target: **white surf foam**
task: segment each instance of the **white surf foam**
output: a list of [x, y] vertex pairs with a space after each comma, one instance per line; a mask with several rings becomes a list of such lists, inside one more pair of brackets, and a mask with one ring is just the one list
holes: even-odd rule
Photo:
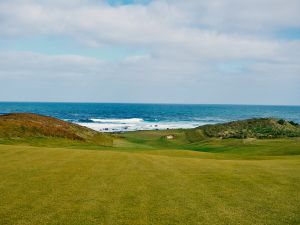
[[143, 119], [139, 118], [122, 119], [98, 119], [92, 118], [91, 121], [101, 123], [114, 123], [119, 124], [136, 123], [140, 123], [144, 121]]
[[95, 122], [93, 123], [86, 122], [84, 123], [77, 123], [80, 125], [85, 126], [94, 130], [104, 132], [121, 132], [126, 131], [147, 130], [158, 130], [177, 129], [184, 128], [182, 129], [194, 128], [208, 123], [196, 121], [192, 122], [181, 121], [177, 122], [148, 122], [138, 118], [133, 118], [131, 119], [90, 119]]

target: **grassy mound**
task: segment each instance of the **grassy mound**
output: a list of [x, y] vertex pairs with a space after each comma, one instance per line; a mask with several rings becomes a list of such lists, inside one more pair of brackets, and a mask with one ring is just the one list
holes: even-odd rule
[[0, 139], [17, 139], [40, 138], [59, 138], [77, 141], [86, 142], [91, 142], [96, 144], [105, 145], [112, 145], [112, 138], [107, 135], [100, 133], [88, 128], [64, 121], [51, 117], [28, 113], [12, 113], [10, 114], [0, 115]]
[[[288, 143], [292, 143], [292, 137], [297, 142], [300, 136], [300, 126], [293, 122], [291, 122], [269, 118], [263, 118], [259, 119], [253, 119], [245, 120], [213, 125], [206, 125], [192, 129], [162, 130], [145, 131], [127, 132], [119, 136], [123, 137], [126, 140], [141, 146], [149, 146], [162, 148], [185, 149], [201, 151], [231, 151], [233, 146], [239, 151], [240, 149], [240, 143], [244, 150], [246, 145], [252, 146], [259, 143], [258, 140], [267, 139], [274, 139], [274, 144], [278, 138], [278, 140], [288, 139]], [[279, 149], [275, 152], [282, 152], [279, 154], [285, 154], [286, 151], [282, 151]], [[275, 144], [276, 148], [282, 148], [282, 146]], [[261, 152], [267, 148], [259, 148]]]
[[[45, 224], [62, 225], [67, 224], [80, 225], [85, 224], [92, 225], [101, 224], [148, 225], [152, 224], [169, 225], [192, 225], [197, 224], [236, 225], [240, 224], [251, 225], [262, 224], [269, 225], [300, 224], [299, 210], [300, 206], [300, 178], [300, 137], [292, 138], [285, 137], [292, 132], [297, 133], [298, 125], [285, 121], [270, 119], [261, 119], [235, 122], [184, 130], [143, 131], [129, 132], [108, 136], [83, 127], [48, 117], [30, 114], [11, 114], [0, 117], [0, 224], [7, 225], [24, 224], [28, 225]], [[260, 134], [266, 135], [280, 130], [285, 138], [250, 138], [246, 139], [228, 138], [214, 138], [223, 132], [238, 133], [242, 129], [256, 136]], [[95, 146], [91, 144], [96, 136], [103, 138], [113, 137], [114, 142], [112, 147]], [[11, 138], [13, 145], [1, 145], [1, 138]], [[39, 137], [46, 140], [42, 145], [37, 146]], [[17, 139], [25, 140], [21, 145], [15, 145]], [[36, 141], [30, 143], [31, 138]], [[63, 147], [61, 140], [65, 140]]]
[[251, 119], [240, 121], [236, 121], [222, 124], [212, 125], [207, 125], [196, 128], [197, 132], [201, 131], [206, 136], [210, 137], [229, 138], [267, 138], [290, 137], [300, 137], [300, 126], [292, 121], [290, 122], [283, 120], [279, 120], [271, 118], [262, 118], [258, 119]]

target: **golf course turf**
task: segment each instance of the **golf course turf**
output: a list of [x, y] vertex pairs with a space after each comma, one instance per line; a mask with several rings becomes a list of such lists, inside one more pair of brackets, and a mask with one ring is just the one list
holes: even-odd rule
[[[75, 225], [175, 225], [248, 224], [259, 225], [300, 224], [300, 138], [256, 139], [224, 139], [212, 138], [191, 142], [184, 140], [183, 130], [171, 130], [169, 131], [143, 131], [112, 135], [114, 142], [113, 146], [97, 146], [92, 143], [81, 144], [75, 140], [66, 140], [54, 137], [46, 137], [6, 140], [0, 138], [0, 225], [35, 225], [39, 224], [60, 225], [70, 224]], [[169, 133], [175, 138], [169, 141], [164, 137]]]

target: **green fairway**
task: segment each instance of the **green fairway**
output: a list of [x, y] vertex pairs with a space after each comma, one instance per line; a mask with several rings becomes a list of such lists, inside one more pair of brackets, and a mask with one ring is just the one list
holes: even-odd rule
[[[120, 140], [115, 143], [119, 146], [108, 150], [94, 150], [36, 147], [17, 145], [0, 145], [0, 225], [74, 224], [86, 224], [126, 224], [130, 225], [151, 224], [167, 225], [180, 224], [188, 225], [203, 224], [296, 224], [300, 224], [300, 156], [294, 153], [300, 144], [296, 138], [295, 141], [277, 140], [277, 146], [282, 141], [281, 154], [270, 155], [271, 150], [256, 159], [248, 155], [238, 154], [243, 148], [240, 142], [236, 142], [236, 151], [226, 153], [226, 144], [212, 142], [215, 151], [219, 145], [220, 152], [212, 152], [192, 151], [180, 149], [156, 148], [152, 147], [136, 150], [144, 146]], [[284, 144], [288, 146], [294, 146], [293, 156], [286, 147], [286, 154], [282, 154]], [[255, 144], [264, 148], [268, 146], [267, 142], [259, 142]], [[274, 143], [270, 142], [271, 149]], [[233, 145], [234, 140], [228, 144]]]
[[299, 126], [290, 122], [271, 119], [256, 119], [186, 130], [142, 131], [113, 134], [102, 134], [86, 128], [53, 118], [32, 114], [9, 114], [0, 116], [0, 225], [176, 225], [259, 225], [300, 224], [300, 147]]

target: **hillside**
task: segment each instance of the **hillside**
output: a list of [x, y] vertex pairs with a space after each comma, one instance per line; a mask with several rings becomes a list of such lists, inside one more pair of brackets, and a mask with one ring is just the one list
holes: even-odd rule
[[[297, 134], [299, 126], [286, 121], [270, 119], [259, 119], [235, 122], [224, 124], [205, 126], [194, 129], [159, 130], [128, 132], [117, 134], [102, 134], [81, 126], [48, 117], [31, 114], [9, 114], [0, 117], [0, 181], [4, 184], [0, 186], [0, 225], [24, 224], [29, 225], [43, 224], [76, 225], [88, 224], [93, 225], [103, 224], [146, 225], [154, 224], [165, 225], [192, 225], [199, 224], [208, 225], [212, 224], [221, 225], [253, 225], [260, 224], [271, 225], [300, 224], [299, 210], [300, 206], [300, 137], [287, 138]], [[255, 137], [267, 137], [276, 133], [280, 138], [257, 138], [245, 139], [251, 135]], [[113, 146], [108, 147], [103, 143], [112, 143], [113, 137]], [[239, 136], [241, 130], [245, 136]]]
[[300, 137], [300, 126], [297, 124], [291, 121], [280, 120], [271, 118], [259, 118], [257, 119], [251, 119], [226, 123], [223, 124], [209, 125], [202, 126], [197, 128], [198, 132], [202, 131], [205, 136], [209, 137], [232, 138], [268, 138], [291, 137]]
[[[121, 138], [135, 144], [138, 147], [166, 148], [192, 150], [206, 152], [236, 152], [246, 154], [260, 154], [273, 154], [277, 155], [294, 154], [299, 154], [299, 147], [300, 127], [296, 123], [287, 121], [269, 118], [265, 118], [263, 119], [253, 119], [231, 122], [222, 124], [208, 125], [202, 126], [192, 129], [161, 130], [126, 132], [120, 135]], [[255, 151], [252, 149], [255, 145]]]
[[0, 115], [0, 138], [3, 139], [42, 138], [59, 138], [79, 141], [84, 142], [91, 142], [96, 144], [105, 145], [112, 145], [112, 139], [108, 135], [102, 134], [91, 129], [68, 122], [57, 119], [51, 117], [28, 113], [12, 113], [10, 114]]
[[64, 121], [54, 118], [40, 115], [27, 113], [14, 113], [12, 114], [0, 115], [0, 144], [26, 143], [35, 146], [44, 146], [55, 147], [79, 145], [84, 148], [98, 149], [99, 146], [108, 146], [112, 147], [133, 145], [138, 148], [143, 147], [151, 148], [159, 146], [160, 148], [167, 147], [192, 149], [201, 150], [203, 146], [196, 144], [205, 140], [208, 141], [213, 138], [224, 139], [245, 139], [249, 138], [264, 139], [268, 139], [294, 137], [300, 137], [300, 127], [297, 123], [270, 118], [251, 119], [220, 124], [210, 125], [206, 125], [192, 129], [162, 130], [127, 132], [120, 134], [103, 134], [82, 126]]

